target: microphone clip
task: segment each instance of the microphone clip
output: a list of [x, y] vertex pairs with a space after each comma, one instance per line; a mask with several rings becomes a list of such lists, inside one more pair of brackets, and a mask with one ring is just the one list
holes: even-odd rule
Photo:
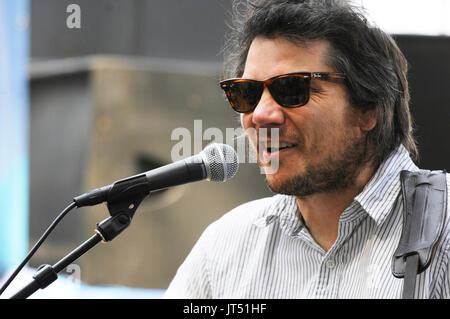
[[103, 241], [107, 242], [113, 239], [129, 226], [136, 211], [144, 198], [150, 194], [145, 174], [141, 174], [129, 178], [118, 181], [113, 184], [107, 195], [107, 207], [111, 216], [97, 224], [96, 232], [101, 236]]

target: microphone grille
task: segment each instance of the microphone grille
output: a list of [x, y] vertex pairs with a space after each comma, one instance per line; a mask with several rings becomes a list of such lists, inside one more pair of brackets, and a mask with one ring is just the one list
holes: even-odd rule
[[207, 167], [209, 179], [210, 181], [219, 182], [224, 182], [232, 178], [236, 174], [239, 167], [238, 159], [237, 155], [235, 151], [230, 145], [214, 143], [209, 145], [202, 151], [205, 165]]

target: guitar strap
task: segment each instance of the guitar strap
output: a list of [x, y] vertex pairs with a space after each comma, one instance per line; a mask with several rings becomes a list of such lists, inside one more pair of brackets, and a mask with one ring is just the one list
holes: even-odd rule
[[404, 278], [403, 299], [413, 299], [415, 290], [416, 276], [426, 270], [430, 264], [436, 247], [440, 239], [444, 226], [447, 207], [447, 196], [446, 171], [427, 171], [423, 170], [418, 172], [402, 171], [400, 175], [402, 187], [403, 201], [404, 208], [403, 213], [403, 226], [400, 241], [392, 260], [392, 272], [395, 277], [400, 278]]

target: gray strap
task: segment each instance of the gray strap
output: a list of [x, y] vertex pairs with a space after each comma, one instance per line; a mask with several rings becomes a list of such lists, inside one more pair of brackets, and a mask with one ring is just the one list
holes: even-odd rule
[[413, 298], [416, 276], [427, 269], [431, 262], [434, 249], [439, 241], [443, 228], [445, 220], [447, 205], [447, 191], [446, 176], [445, 172], [439, 171], [423, 171], [417, 172], [401, 171], [402, 192], [404, 209], [403, 216], [403, 225], [402, 232], [399, 244], [394, 254], [392, 262], [392, 272], [395, 277], [400, 278], [404, 278], [404, 292], [409, 298]]
[[419, 256], [418, 254], [414, 254], [406, 257], [406, 267], [404, 277], [403, 295], [402, 298], [405, 299], [414, 299], [416, 280], [417, 275], [418, 271], [419, 260]]

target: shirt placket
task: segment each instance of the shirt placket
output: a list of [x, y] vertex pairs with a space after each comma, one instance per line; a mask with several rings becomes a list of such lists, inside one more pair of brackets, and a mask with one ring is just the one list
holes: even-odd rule
[[[343, 247], [348, 238], [354, 233], [355, 229], [366, 215], [360, 210], [343, 214], [339, 224], [339, 228], [340, 230], [336, 241], [330, 250], [326, 252], [318, 245], [306, 229], [303, 234], [305, 240], [317, 251], [321, 254], [322, 258], [317, 276], [317, 279], [314, 285], [310, 287], [310, 296], [314, 296], [314, 298], [331, 299], [337, 298], [339, 293], [339, 286], [342, 274], [343, 265], [340, 264], [345, 260], [341, 256], [344, 251]], [[344, 222], [346, 227], [342, 227]], [[351, 214], [350, 218], [346, 217]]]
[[323, 254], [322, 260], [320, 265], [319, 272], [317, 277], [317, 281], [314, 293], [315, 298], [333, 299], [337, 297], [342, 268], [339, 261], [340, 247], [336, 246], [334, 250]]
[[302, 240], [312, 249], [310, 253], [318, 254], [319, 259], [321, 259], [318, 272], [315, 276], [315, 280], [313, 282], [309, 287], [307, 295], [313, 298], [333, 298], [337, 293], [336, 289], [332, 285], [333, 282], [336, 282], [336, 277], [338, 265], [336, 261], [336, 257], [334, 253], [328, 254], [317, 243], [306, 228], [304, 228], [297, 234], [298, 238]]

